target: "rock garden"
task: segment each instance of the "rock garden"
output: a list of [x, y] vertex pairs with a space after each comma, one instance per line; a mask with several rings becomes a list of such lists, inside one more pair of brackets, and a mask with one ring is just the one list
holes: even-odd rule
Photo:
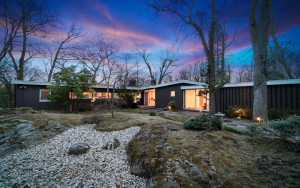
[[70, 114], [58, 112], [36, 112], [32, 111], [21, 113], [3, 112], [0, 118], [1, 130], [0, 146], [1, 152], [0, 187], [295, 187], [300, 186], [300, 163], [299, 152], [293, 151], [286, 142], [279, 139], [245, 135], [243, 132], [235, 132], [228, 128], [224, 130], [211, 131], [205, 130], [196, 130], [190, 127], [198, 122], [190, 118], [180, 118], [170, 115], [161, 115], [155, 114], [150, 116], [148, 112], [135, 110], [125, 112], [120, 111], [115, 113], [115, 118], [111, 118], [108, 114], [101, 114], [89, 112]]

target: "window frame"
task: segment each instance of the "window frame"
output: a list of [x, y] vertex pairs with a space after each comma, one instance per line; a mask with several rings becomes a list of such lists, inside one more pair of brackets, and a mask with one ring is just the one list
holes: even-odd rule
[[51, 100], [42, 100], [41, 98], [41, 94], [42, 92], [40, 91], [45, 90], [50, 92], [50, 96], [51, 95], [51, 91], [48, 89], [40, 89], [39, 92], [39, 102], [51, 102]]
[[[176, 96], [176, 92], [174, 91], [170, 91], [170, 97], [174, 97]], [[172, 96], [172, 92], [174, 92], [174, 95]]]

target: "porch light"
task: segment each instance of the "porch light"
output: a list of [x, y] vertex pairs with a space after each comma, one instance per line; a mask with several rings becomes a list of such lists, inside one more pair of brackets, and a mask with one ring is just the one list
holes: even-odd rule
[[263, 120], [259, 117], [257, 117], [257, 120], [260, 124], [260, 121]]
[[171, 106], [168, 106], [168, 109], [171, 110]]

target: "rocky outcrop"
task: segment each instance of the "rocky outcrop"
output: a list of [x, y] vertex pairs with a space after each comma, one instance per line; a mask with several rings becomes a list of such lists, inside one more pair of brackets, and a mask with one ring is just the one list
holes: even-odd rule
[[84, 143], [77, 143], [73, 145], [69, 148], [68, 154], [73, 154], [77, 155], [86, 153], [90, 150], [90, 146], [88, 144]]
[[[130, 165], [132, 174], [147, 178], [148, 179], [147, 186], [148, 188], [157, 187], [175, 187], [179, 188], [184, 187], [210, 187], [210, 182], [215, 180], [214, 174], [216, 170], [211, 161], [205, 170], [200, 168], [191, 161], [181, 156], [182, 149], [175, 147], [168, 142], [168, 134], [172, 134], [172, 131], [179, 131], [179, 129], [168, 126], [158, 125], [154, 126], [144, 126], [132, 141], [128, 145], [126, 150], [128, 155], [128, 161]], [[200, 155], [195, 157], [201, 160], [210, 161], [210, 159]]]
[[49, 121], [47, 125], [42, 127], [34, 127], [32, 122], [25, 120], [20, 119], [16, 116], [10, 117], [12, 116], [5, 116], [1, 118], [0, 125], [0, 157], [8, 155], [19, 151], [22, 149], [27, 148], [47, 139], [52, 137], [70, 128], [69, 126], [62, 125], [62, 123], [58, 121]]

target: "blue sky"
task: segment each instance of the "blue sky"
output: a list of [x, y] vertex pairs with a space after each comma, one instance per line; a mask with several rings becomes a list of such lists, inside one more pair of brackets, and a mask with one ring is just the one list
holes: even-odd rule
[[[152, 61], [155, 62], [160, 51], [172, 47], [179, 47], [175, 43], [177, 38], [176, 33], [177, 30], [174, 25], [174, 19], [170, 16], [166, 14], [162, 14], [157, 17], [152, 10], [148, 8], [144, 1], [138, 0], [71, 0], [49, 0], [49, 4], [51, 9], [57, 12], [64, 25], [70, 24], [72, 16], [76, 16], [79, 20], [80, 24], [90, 36], [101, 33], [105, 33], [109, 37], [115, 41], [119, 48], [119, 53], [130, 53], [134, 44], [149, 48], [154, 52], [152, 56]], [[227, 8], [229, 17], [228, 28], [229, 40], [235, 31], [238, 21], [241, 21], [236, 40], [229, 48], [227, 53], [232, 54], [239, 60], [235, 62], [237, 65], [244, 61], [250, 62], [251, 58], [252, 52], [248, 53], [251, 48], [251, 43], [247, 17], [250, 1], [248, 0], [241, 1], [235, 0], [229, 0], [229, 4]], [[275, 18], [275, 27], [278, 32], [279, 41], [286, 41], [291, 40], [299, 46], [300, 39], [299, 35], [300, 31], [300, 26], [294, 23], [290, 14], [291, 12], [295, 13], [294, 19], [300, 23], [300, 14], [297, 10], [300, 5], [296, 0], [284, 1], [286, 0], [277, 0], [273, 7]], [[199, 39], [195, 36], [189, 38], [180, 46], [178, 66], [174, 71], [175, 73], [182, 68], [192, 63], [195, 55], [204, 56], [203, 48]], [[204, 9], [208, 7], [210, 1], [201, 0], [196, 6]], [[185, 32], [181, 33], [180, 41], [185, 35], [194, 31], [192, 27], [187, 27]]]

